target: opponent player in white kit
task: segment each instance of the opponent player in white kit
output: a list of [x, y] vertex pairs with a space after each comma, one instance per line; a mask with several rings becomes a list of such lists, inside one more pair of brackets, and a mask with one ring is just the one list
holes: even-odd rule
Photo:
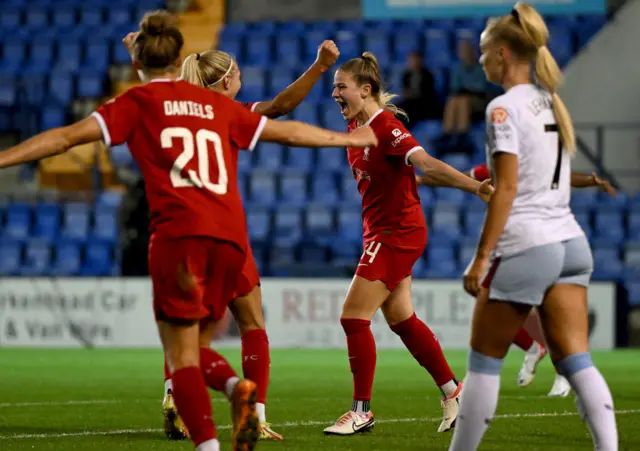
[[[611, 393], [603, 377], [595, 367], [588, 350], [587, 290], [593, 266], [592, 256], [586, 237], [569, 208], [570, 192], [571, 155], [575, 152], [575, 136], [569, 113], [556, 92], [561, 80], [561, 72], [547, 47], [548, 30], [541, 16], [529, 4], [517, 3], [511, 14], [490, 21], [481, 36], [482, 64], [488, 80], [503, 85], [506, 93], [490, 103], [487, 109], [487, 159], [495, 186], [475, 256], [465, 274], [464, 283], [466, 291], [477, 297], [473, 318], [468, 369], [457, 423], [449, 451], [472, 451], [477, 449], [496, 409], [503, 360], [518, 330], [522, 327], [532, 308], [537, 307], [554, 365], [569, 381], [576, 394], [578, 411], [589, 426], [596, 450], [618, 450], [617, 429]], [[530, 76], [531, 63], [535, 66], [535, 85]]]

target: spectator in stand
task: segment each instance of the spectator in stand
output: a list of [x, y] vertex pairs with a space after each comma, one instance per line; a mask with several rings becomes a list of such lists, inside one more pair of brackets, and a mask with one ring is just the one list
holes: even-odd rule
[[489, 85], [476, 55], [473, 43], [468, 40], [460, 41], [458, 52], [460, 64], [452, 68], [450, 76], [450, 94], [444, 109], [443, 135], [438, 144], [441, 150], [473, 151], [468, 135], [472, 118], [477, 115], [482, 116], [490, 98]]
[[398, 106], [407, 113], [412, 125], [421, 120], [430, 119], [438, 119], [442, 118], [442, 106], [436, 92], [434, 78], [431, 72], [424, 66], [422, 57], [419, 53], [413, 52], [408, 57], [407, 62], [408, 68], [403, 72], [402, 83], [402, 100]]

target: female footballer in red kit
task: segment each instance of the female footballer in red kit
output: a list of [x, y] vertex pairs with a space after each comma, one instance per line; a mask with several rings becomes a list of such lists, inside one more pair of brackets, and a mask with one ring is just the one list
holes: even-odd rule
[[413, 166], [422, 171], [434, 184], [458, 188], [478, 195], [487, 201], [493, 189], [488, 182], [478, 182], [440, 161], [430, 157], [396, 117], [404, 113], [389, 102], [393, 96], [383, 91], [379, 65], [373, 54], [366, 52], [361, 57], [350, 60], [341, 66], [335, 74], [333, 97], [338, 104], [351, 132], [357, 132], [362, 126], [370, 126], [378, 137], [379, 145], [363, 148], [348, 148], [348, 159], [362, 197], [364, 232], [363, 241], [364, 251], [344, 303], [341, 322], [346, 335], [349, 360], [353, 377], [354, 391], [351, 409], [325, 430], [326, 434], [351, 435], [369, 430], [374, 426], [374, 418], [370, 405], [376, 362], [376, 346], [370, 326], [373, 315], [380, 308], [389, 326], [400, 338], [419, 364], [427, 370], [443, 393], [443, 420], [438, 430], [442, 432], [452, 428], [457, 417], [458, 401], [462, 386], [456, 379], [448, 364], [436, 337], [426, 324], [415, 315], [411, 298], [411, 275], [414, 264], [423, 254], [427, 241], [427, 229], [417, 190]]

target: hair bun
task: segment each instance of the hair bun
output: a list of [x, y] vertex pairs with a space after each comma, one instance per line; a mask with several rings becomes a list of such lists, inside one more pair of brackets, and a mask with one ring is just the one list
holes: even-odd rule
[[140, 24], [141, 32], [150, 36], [160, 36], [166, 33], [169, 29], [176, 28], [176, 20], [171, 14], [166, 11], [159, 10], [145, 14]]

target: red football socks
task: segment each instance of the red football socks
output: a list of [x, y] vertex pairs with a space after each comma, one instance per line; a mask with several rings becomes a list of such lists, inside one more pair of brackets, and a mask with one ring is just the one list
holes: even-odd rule
[[257, 392], [256, 403], [265, 404], [266, 400], [270, 374], [270, 356], [268, 336], [265, 330], [261, 329], [256, 329], [244, 333], [241, 338], [242, 350], [242, 365], [244, 377], [256, 383], [257, 387]]
[[172, 376], [174, 390], [173, 394], [176, 406], [185, 425], [191, 436], [193, 442], [197, 446], [206, 441], [216, 438], [216, 434], [214, 424], [212, 418], [212, 409], [210, 397], [204, 382], [200, 368], [194, 366], [179, 369], [174, 372]]
[[428, 326], [417, 317], [414, 313], [410, 318], [390, 327], [401, 339], [418, 363], [427, 370], [434, 380], [436, 384], [440, 387], [455, 379], [454, 375], [448, 364], [441, 347], [435, 335]]
[[530, 349], [534, 342], [533, 338], [531, 336], [525, 328], [520, 328], [513, 342], [516, 345], [525, 351], [527, 351]]
[[341, 319], [341, 323], [346, 335], [349, 360], [354, 383], [354, 394], [353, 399], [356, 401], [369, 401], [371, 398], [376, 362], [376, 347], [374, 337], [370, 327], [371, 322], [367, 320], [355, 319]]
[[200, 366], [205, 384], [213, 390], [225, 393], [225, 384], [230, 378], [237, 377], [235, 370], [231, 367], [226, 359], [214, 350], [209, 348], [200, 348]]

